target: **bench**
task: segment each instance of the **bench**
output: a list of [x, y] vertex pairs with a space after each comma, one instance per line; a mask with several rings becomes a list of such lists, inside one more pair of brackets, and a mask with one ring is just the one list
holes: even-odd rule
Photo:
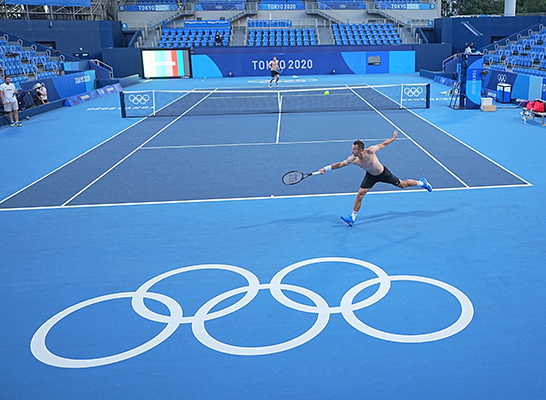
[[545, 126], [544, 119], [546, 115], [546, 112], [532, 112], [533, 114], [533, 118], [541, 117], [542, 119], [542, 126]]
[[[524, 108], [522, 112], [523, 118], [523, 122], [526, 123], [526, 121], [530, 119], [541, 118], [542, 120], [542, 126], [546, 126], [545, 122], [546, 112], [538, 112], [530, 110], [528, 110]], [[536, 99], [533, 101], [537, 102], [538, 101], [542, 102], [545, 106], [545, 111], [546, 109], [546, 102], [540, 99]]]

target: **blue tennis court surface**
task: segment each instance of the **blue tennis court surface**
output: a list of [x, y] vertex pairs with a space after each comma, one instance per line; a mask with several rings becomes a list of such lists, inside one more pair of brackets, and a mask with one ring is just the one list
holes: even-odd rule
[[[16, 208], [106, 204], [163, 202], [319, 194], [354, 193], [359, 171], [308, 181], [296, 187], [284, 187], [278, 178], [290, 168], [313, 172], [322, 166], [316, 160], [330, 163], [345, 160], [355, 138], [360, 138], [370, 145], [385, 141], [395, 128], [401, 132], [400, 137], [381, 158], [393, 171], [402, 170], [408, 175], [401, 179], [427, 177], [437, 189], [513, 185], [527, 185], [525, 181], [409, 110], [378, 110], [361, 112], [323, 112], [213, 116], [150, 117], [136, 123], [102, 144], [0, 203], [1, 208]], [[208, 102], [201, 93], [188, 100], [184, 93], [184, 108], [171, 105], [176, 111], [191, 110]], [[244, 104], [263, 101], [262, 89], [255, 98], [244, 98]], [[222, 104], [233, 99], [231, 90], [226, 98], [220, 98]], [[351, 101], [363, 103], [368, 101], [358, 95]], [[378, 96], [377, 92], [367, 88], [373, 98]], [[334, 100], [335, 94], [321, 97]], [[303, 104], [309, 97], [297, 98]], [[392, 188], [378, 186], [378, 191]]]
[[[0, 192], [2, 321], [1, 348], [3, 356], [0, 383], [5, 398], [82, 399], [158, 398], [217, 399], [506, 398], [541, 399], [545, 391], [544, 298], [544, 161], [541, 152], [546, 140], [541, 124], [522, 124], [517, 109], [501, 108], [494, 112], [450, 110], [441, 85], [431, 83], [431, 109], [172, 117], [120, 119], [119, 98], [110, 96], [36, 117], [19, 128], [0, 129]], [[308, 172], [347, 158], [356, 138], [371, 146], [390, 137], [395, 128], [400, 131], [398, 139], [378, 153], [379, 159], [402, 179], [427, 177], [434, 187], [432, 194], [422, 189], [401, 190], [381, 183], [365, 199], [352, 229], [338, 218], [349, 213], [364, 172], [352, 166], [307, 179], [295, 186], [282, 185], [281, 176], [292, 168]], [[280, 88], [343, 84], [429, 83], [416, 75], [287, 78]], [[237, 78], [207, 80], [145, 81], [136, 89], [235, 87], [243, 89], [267, 85], [268, 80]]]

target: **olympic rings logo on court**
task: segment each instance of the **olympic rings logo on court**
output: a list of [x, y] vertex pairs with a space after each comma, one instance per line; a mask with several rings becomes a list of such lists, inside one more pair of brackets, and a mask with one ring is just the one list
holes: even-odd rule
[[141, 105], [145, 104], [150, 100], [150, 96], [146, 94], [142, 95], [142, 94], [132, 94], [128, 96], [128, 100], [131, 102], [136, 105], [141, 104]]
[[507, 79], [507, 76], [504, 74], [498, 74], [497, 79], [498, 83], [506, 83]]
[[[64, 368], [86, 368], [111, 364], [132, 358], [154, 348], [170, 337], [177, 329], [180, 324], [191, 324], [193, 334], [198, 341], [209, 348], [226, 354], [252, 356], [273, 354], [289, 350], [300, 346], [316, 337], [327, 325], [332, 314], [341, 314], [348, 323], [362, 333], [383, 340], [402, 343], [420, 343], [440, 340], [454, 335], [466, 328], [473, 318], [474, 311], [472, 303], [466, 295], [458, 289], [444, 282], [425, 277], [406, 275], [389, 276], [385, 271], [373, 264], [356, 259], [337, 257], [325, 257], [306, 260], [291, 265], [278, 272], [269, 283], [262, 284], [254, 274], [240, 267], [221, 264], [207, 264], [184, 267], [168, 271], [149, 280], [133, 292], [120, 292], [92, 298], [69, 307], [55, 315], [43, 324], [35, 333], [31, 341], [31, 352], [39, 361], [52, 366]], [[130, 298], [133, 310], [142, 317], [149, 320], [166, 324], [163, 330], [155, 337], [143, 344], [130, 350], [109, 356], [89, 359], [72, 359], [53, 354], [46, 346], [46, 338], [50, 330], [64, 318], [77, 311], [89, 306], [106, 301], [121, 298]], [[382, 331], [365, 324], [355, 315], [355, 311], [371, 306], [387, 295], [393, 281], [408, 281], [425, 283], [446, 290], [460, 302], [461, 313], [458, 319], [450, 327], [431, 333], [407, 335]], [[278, 344], [255, 347], [245, 347], [226, 344], [212, 337], [207, 331], [205, 322], [232, 314], [249, 304], [256, 296], [260, 290], [268, 290], [276, 301], [291, 309], [317, 315], [316, 320], [311, 328], [296, 338]], [[155, 284], [170, 277], [187, 272], [199, 270], [221, 270], [230, 271], [240, 275], [246, 279], [248, 286], [239, 287], [220, 294], [203, 304], [193, 316], [184, 316], [181, 305], [169, 296], [149, 291]], [[302, 267], [327, 262], [347, 263], [360, 266], [373, 272], [377, 277], [357, 284], [346, 292], [337, 306], [331, 306], [318, 294], [304, 287], [283, 283], [283, 279], [290, 273]], [[158, 314], [147, 307], [144, 302], [145, 298], [152, 299], [164, 304], [169, 310], [169, 315]], [[365, 289], [378, 284], [380, 288], [370, 297], [355, 303], [354, 298]], [[297, 293], [311, 300], [314, 305], [301, 304], [285, 296], [284, 291]], [[244, 296], [234, 303], [224, 308], [211, 312], [217, 305], [230, 298], [244, 294]]]
[[421, 95], [423, 91], [422, 87], [418, 87], [412, 86], [414, 87], [405, 87], [404, 90], [404, 94], [409, 97], [416, 97]]

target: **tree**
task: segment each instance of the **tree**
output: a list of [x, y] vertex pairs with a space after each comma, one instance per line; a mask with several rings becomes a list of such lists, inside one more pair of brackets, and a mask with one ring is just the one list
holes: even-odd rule
[[516, 13], [542, 13], [546, 12], [546, 0], [518, 0], [516, 4]]
[[[442, 0], [442, 17], [450, 17], [458, 15], [504, 15], [505, 0]], [[516, 14], [535, 13], [546, 13], [546, 0], [516, 0]]]
[[448, 18], [457, 15], [456, 8], [456, 1], [452, 0], [442, 0], [442, 8], [441, 12], [442, 16]]

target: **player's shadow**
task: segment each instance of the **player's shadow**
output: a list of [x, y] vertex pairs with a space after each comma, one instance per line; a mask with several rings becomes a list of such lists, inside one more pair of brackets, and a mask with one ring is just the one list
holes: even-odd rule
[[272, 220], [268, 222], [251, 225], [237, 227], [233, 228], [234, 230], [241, 229], [250, 229], [258, 227], [262, 227], [265, 225], [280, 225], [285, 226], [297, 223], [301, 223], [310, 224], [314, 223], [317, 224], [321, 224], [325, 222], [331, 216], [328, 214], [316, 214], [312, 215], [307, 215], [302, 217], [294, 218], [288, 218], [278, 219]]
[[426, 218], [432, 218], [439, 215], [456, 211], [456, 208], [448, 208], [448, 209], [432, 211], [429, 210], [425, 211], [421, 211], [401, 212], [395, 211], [387, 212], [379, 214], [371, 215], [363, 215], [358, 217], [357, 221], [360, 219], [364, 220], [368, 223], [372, 223], [396, 219], [413, 217]]
[[[407, 212], [401, 212], [395, 211], [372, 215], [363, 215], [358, 217], [355, 226], [357, 226], [360, 220], [364, 224], [375, 223], [383, 221], [405, 218], [412, 218], [416, 217], [423, 218], [432, 218], [439, 215], [456, 211], [455, 207], [447, 209], [434, 211], [422, 211], [418, 210]], [[306, 216], [298, 218], [290, 218], [276, 219], [264, 224], [273, 225], [285, 225], [299, 223], [312, 224], [310, 223], [321, 224], [332, 218], [332, 214], [319, 214], [321, 215]], [[233, 229], [249, 229], [265, 225], [261, 222], [260, 224], [236, 227]], [[338, 226], [337, 221], [342, 222], [339, 217], [335, 218], [336, 222], [335, 226]]]

